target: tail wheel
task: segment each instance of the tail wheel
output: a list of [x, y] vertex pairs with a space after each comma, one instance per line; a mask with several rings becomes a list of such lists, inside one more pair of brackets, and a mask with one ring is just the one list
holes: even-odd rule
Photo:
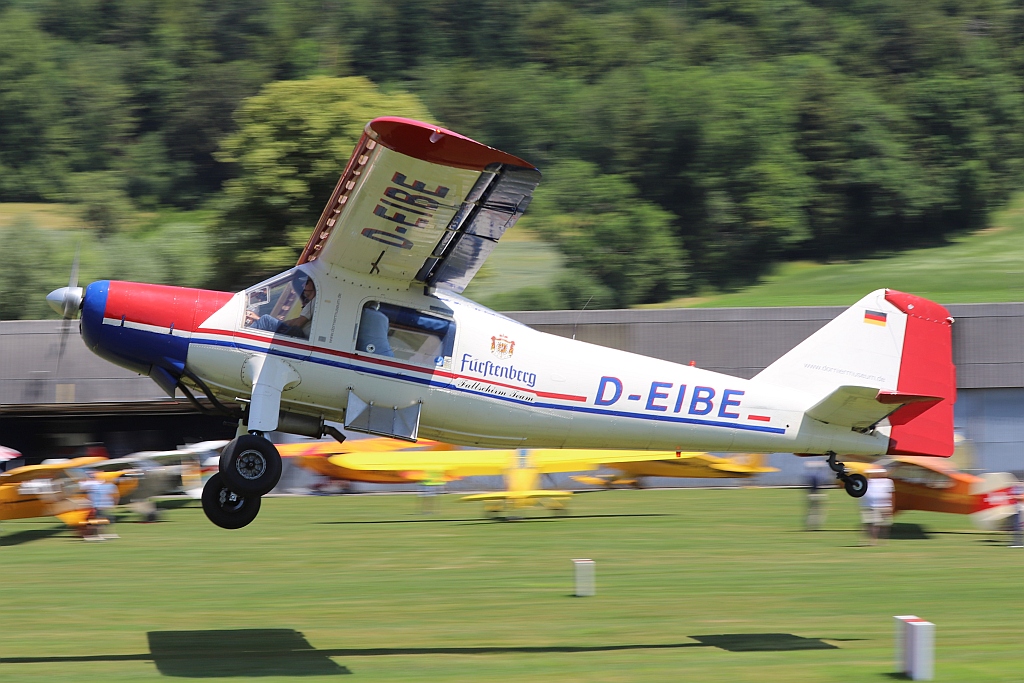
[[846, 491], [851, 497], [860, 498], [866, 494], [868, 487], [868, 482], [866, 477], [860, 474], [848, 474], [844, 480], [844, 487]]
[[220, 458], [219, 469], [225, 485], [233, 491], [246, 495], [262, 496], [272, 490], [280, 480], [282, 469], [281, 457], [273, 444], [262, 437], [250, 434], [237, 437], [226, 446]]
[[252, 495], [243, 496], [226, 487], [222, 475], [214, 474], [204, 487], [201, 500], [204, 512], [210, 521], [221, 528], [230, 529], [236, 529], [244, 527], [253, 521], [259, 513], [261, 501], [260, 497]]

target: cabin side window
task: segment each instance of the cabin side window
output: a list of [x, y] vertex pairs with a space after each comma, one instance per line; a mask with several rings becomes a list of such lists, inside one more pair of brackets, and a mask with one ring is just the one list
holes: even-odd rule
[[414, 309], [370, 300], [362, 309], [356, 344], [356, 351], [389, 357], [419, 365], [438, 367], [450, 367], [454, 345], [455, 325], [451, 320], [424, 313]]

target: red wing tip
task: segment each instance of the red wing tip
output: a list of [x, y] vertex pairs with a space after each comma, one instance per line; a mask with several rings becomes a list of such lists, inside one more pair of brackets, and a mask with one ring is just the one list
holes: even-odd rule
[[460, 134], [437, 125], [401, 117], [379, 117], [369, 122], [365, 130], [366, 134], [386, 147], [400, 153], [432, 163], [480, 171], [492, 164], [504, 164], [529, 168], [535, 168], [532, 164], [518, 157], [490, 147]]

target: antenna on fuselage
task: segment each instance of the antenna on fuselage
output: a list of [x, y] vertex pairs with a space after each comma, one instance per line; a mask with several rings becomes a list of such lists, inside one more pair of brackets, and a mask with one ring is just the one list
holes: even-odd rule
[[588, 300], [585, 304], [581, 309], [574, 324], [572, 339], [575, 340], [576, 338], [576, 330], [579, 320], [586, 308], [592, 300], [594, 295], [591, 295]]

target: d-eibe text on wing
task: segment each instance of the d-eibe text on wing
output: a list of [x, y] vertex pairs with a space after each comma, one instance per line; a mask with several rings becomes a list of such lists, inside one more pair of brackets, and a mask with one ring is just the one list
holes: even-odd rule
[[310, 239], [299, 260], [299, 264], [320, 260], [356, 272], [405, 283], [417, 282], [461, 293], [504, 233], [524, 212], [540, 179], [540, 172], [523, 160], [437, 126], [402, 118], [384, 117], [369, 122]]

